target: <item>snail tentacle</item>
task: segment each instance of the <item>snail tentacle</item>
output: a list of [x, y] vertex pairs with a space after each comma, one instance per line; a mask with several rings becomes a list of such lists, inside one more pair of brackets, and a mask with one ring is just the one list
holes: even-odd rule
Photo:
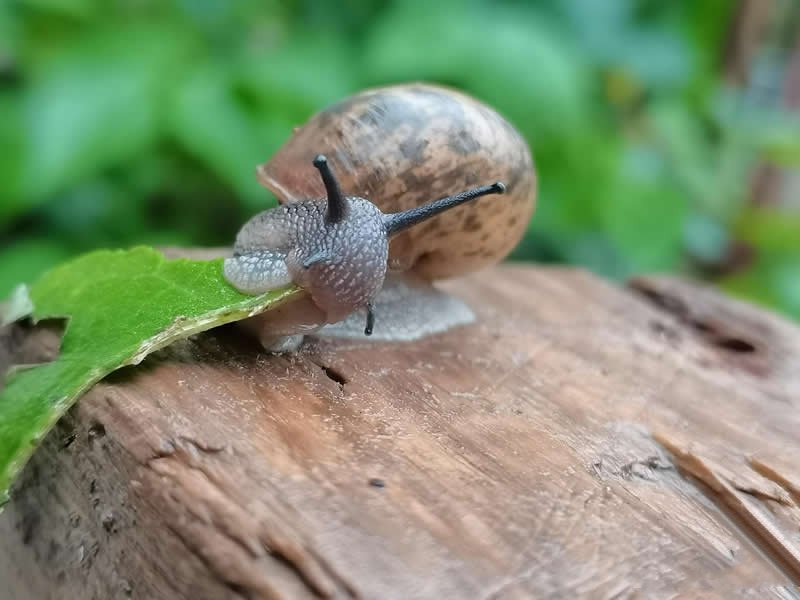
[[307, 258], [302, 261], [302, 266], [304, 269], [308, 269], [315, 265], [331, 260], [330, 254], [326, 251], [320, 251]]
[[[388, 275], [381, 290], [372, 303], [374, 314], [380, 317], [380, 324], [375, 329], [369, 340], [378, 341], [410, 341], [419, 339], [457, 327], [474, 322], [477, 317], [465, 302], [434, 287], [430, 283], [406, 274], [394, 273]], [[342, 321], [326, 325], [317, 332], [309, 334], [325, 338], [364, 339], [365, 323], [367, 308], [360, 308]]]
[[313, 161], [313, 164], [319, 171], [322, 180], [326, 190], [328, 207], [325, 220], [327, 224], [335, 224], [340, 222], [347, 216], [348, 208], [346, 197], [342, 194], [340, 186], [336, 177], [328, 164], [327, 159], [324, 154], [318, 154]]
[[391, 213], [384, 215], [384, 227], [388, 236], [393, 236], [419, 223], [466, 202], [491, 194], [503, 194], [507, 187], [501, 182], [497, 182], [491, 185], [481, 186], [450, 196], [446, 197], [397, 213]]
[[374, 309], [373, 311], [374, 306], [373, 302], [369, 302], [366, 307], [366, 323], [364, 333], [367, 336], [371, 336], [373, 332], [375, 318]]

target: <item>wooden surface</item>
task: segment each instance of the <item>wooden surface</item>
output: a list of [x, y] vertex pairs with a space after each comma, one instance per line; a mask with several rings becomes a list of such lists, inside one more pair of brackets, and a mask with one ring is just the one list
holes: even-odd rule
[[[0, 519], [0, 577], [12, 599], [79, 598], [460, 598], [797, 597], [800, 559], [800, 328], [771, 315], [671, 279], [642, 279], [622, 289], [579, 271], [504, 267], [447, 285], [476, 308], [480, 322], [418, 343], [318, 342], [292, 357], [268, 356], [230, 327], [167, 349], [93, 388], [49, 436], [26, 469], [10, 505]], [[0, 363], [27, 362], [53, 353], [54, 335], [15, 327], [0, 339]]]

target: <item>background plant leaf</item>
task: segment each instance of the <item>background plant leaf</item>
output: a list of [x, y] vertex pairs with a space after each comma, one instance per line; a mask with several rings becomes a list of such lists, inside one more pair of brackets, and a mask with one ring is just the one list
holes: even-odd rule
[[23, 192], [30, 201], [36, 201], [58, 191], [105, 166], [129, 159], [151, 144], [158, 132], [160, 100], [165, 80], [169, 79], [176, 55], [182, 51], [178, 32], [151, 27], [123, 27], [116, 30], [84, 38], [45, 63], [33, 74], [32, 81], [23, 100], [27, 144], [26, 171], [23, 175]]
[[[738, 295], [763, 298], [773, 308], [797, 316], [794, 286], [784, 283], [794, 260], [800, 235], [800, 123], [794, 72], [800, 3], [764, 3], [764, 10], [743, 12], [744, 1], [658, 2], [651, 0], [439, 0], [385, 0], [261, 2], [19, 0], [0, 3], [0, 279], [0, 298], [5, 297], [23, 274], [28, 280], [63, 260], [97, 248], [154, 245], [218, 246], [230, 244], [244, 220], [277, 202], [255, 179], [254, 172], [313, 112], [364, 87], [423, 80], [455, 87], [484, 101], [506, 116], [529, 142], [537, 166], [539, 191], [536, 214], [513, 259], [576, 264], [617, 280], [639, 271], [666, 270], [723, 284]], [[740, 31], [760, 31], [751, 48]], [[765, 276], [772, 292], [764, 294]]]
[[[296, 288], [287, 288], [256, 297], [243, 295], [225, 282], [221, 272], [221, 259], [212, 261], [168, 260], [153, 248], [140, 247], [125, 251], [96, 251], [68, 262], [50, 271], [28, 289], [34, 321], [52, 318], [68, 319], [58, 359], [11, 374], [0, 394], [0, 505], [6, 499], [12, 481], [47, 432], [72, 404], [97, 381], [118, 368], [140, 362], [146, 355], [183, 337], [259, 313], [296, 292]], [[18, 294], [12, 306], [22, 305]]]

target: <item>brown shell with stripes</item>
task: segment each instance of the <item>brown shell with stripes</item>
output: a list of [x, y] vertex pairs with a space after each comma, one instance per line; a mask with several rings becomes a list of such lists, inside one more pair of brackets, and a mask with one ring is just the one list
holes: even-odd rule
[[407, 84], [367, 90], [350, 97], [314, 115], [304, 126], [300, 127], [269, 161], [257, 168], [258, 179], [284, 203], [325, 197], [325, 190], [311, 159], [319, 152], [327, 156], [346, 194], [367, 198], [385, 213], [402, 211], [487, 182], [504, 181], [507, 191], [502, 203], [486, 197], [444, 213], [395, 237], [390, 244], [389, 268], [398, 271], [412, 270], [417, 276], [430, 280], [461, 275], [498, 262], [508, 255], [522, 237], [535, 208], [536, 176], [530, 150], [519, 132], [493, 109], [462, 93], [447, 88], [424, 84]]

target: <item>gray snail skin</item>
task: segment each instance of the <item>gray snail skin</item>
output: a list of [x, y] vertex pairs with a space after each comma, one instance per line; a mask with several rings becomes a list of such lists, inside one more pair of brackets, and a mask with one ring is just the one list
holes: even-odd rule
[[367, 90], [316, 114], [257, 172], [260, 182], [277, 194], [280, 206], [256, 215], [238, 232], [232, 256], [224, 261], [224, 277], [243, 293], [258, 294], [293, 283], [307, 292], [306, 297], [243, 322], [269, 349], [281, 351], [294, 348], [305, 333], [345, 337], [375, 333], [381, 340], [411, 340], [473, 320], [472, 312], [459, 301], [436, 291], [431, 281], [463, 274], [502, 260], [524, 234], [535, 205], [536, 178], [529, 150], [519, 133], [493, 110], [461, 93], [432, 85], [414, 84]]

